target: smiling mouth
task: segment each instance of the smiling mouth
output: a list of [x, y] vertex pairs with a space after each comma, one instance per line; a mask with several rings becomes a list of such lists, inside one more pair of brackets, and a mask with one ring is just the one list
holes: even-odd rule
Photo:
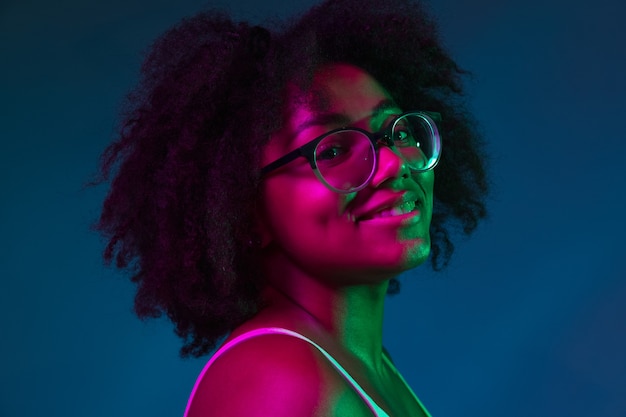
[[398, 206], [392, 207], [372, 214], [371, 218], [382, 218], [396, 216], [409, 213], [414, 210], [416, 205], [415, 201], [408, 201]]
[[356, 221], [369, 220], [379, 218], [385, 218], [390, 217], [399, 216], [410, 213], [414, 211], [416, 207], [416, 201], [407, 201], [395, 206], [386, 208], [380, 211], [364, 215], [356, 219]]

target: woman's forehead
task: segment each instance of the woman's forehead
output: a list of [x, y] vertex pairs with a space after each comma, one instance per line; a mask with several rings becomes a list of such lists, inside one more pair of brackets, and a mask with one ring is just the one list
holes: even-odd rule
[[401, 111], [387, 92], [371, 75], [362, 69], [348, 64], [333, 64], [320, 68], [306, 89], [294, 83], [288, 86], [282, 126], [271, 138], [269, 149], [273, 149], [271, 158], [267, 158], [269, 162], [284, 153], [302, 145], [313, 137], [333, 128], [359, 125], [359, 127], [370, 130], [391, 115], [398, 115]]
[[291, 113], [307, 112], [344, 114], [349, 117], [360, 119], [375, 108], [382, 101], [394, 101], [378, 81], [363, 69], [349, 64], [330, 64], [320, 68], [316, 73], [311, 84], [307, 90], [303, 90], [294, 86], [289, 95], [288, 106]]

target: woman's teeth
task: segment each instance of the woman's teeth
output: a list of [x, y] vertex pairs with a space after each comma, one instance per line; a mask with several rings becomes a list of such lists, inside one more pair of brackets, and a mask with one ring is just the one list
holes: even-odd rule
[[373, 214], [371, 218], [379, 218], [395, 216], [406, 214], [414, 210], [416, 205], [415, 201], [409, 201], [396, 206], [392, 207]]

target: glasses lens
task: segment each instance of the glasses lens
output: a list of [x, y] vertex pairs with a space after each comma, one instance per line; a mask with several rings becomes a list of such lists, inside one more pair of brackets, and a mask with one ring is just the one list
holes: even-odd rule
[[355, 191], [365, 184], [374, 172], [375, 152], [372, 142], [363, 132], [348, 129], [335, 132], [325, 137], [317, 146], [315, 152], [315, 160], [319, 176], [328, 184], [335, 189], [345, 192]]
[[439, 135], [435, 123], [426, 115], [420, 113], [418, 114], [409, 114], [399, 118], [394, 125], [392, 134], [395, 145], [405, 159], [410, 168], [416, 171], [424, 171], [433, 167], [437, 162], [439, 157], [440, 147]]

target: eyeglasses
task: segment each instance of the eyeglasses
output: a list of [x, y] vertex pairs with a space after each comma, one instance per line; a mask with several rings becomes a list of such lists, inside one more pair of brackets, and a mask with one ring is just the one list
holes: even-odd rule
[[440, 158], [441, 142], [437, 127], [433, 119], [441, 120], [439, 113], [423, 112], [406, 112], [393, 119], [385, 129], [375, 133], [354, 127], [345, 127], [332, 130], [314, 139], [262, 168], [260, 175], [264, 176], [301, 156], [306, 158], [319, 180], [334, 192], [345, 194], [358, 191], [366, 187], [373, 177], [377, 164], [377, 150], [380, 143], [398, 152], [412, 172], [423, 172], [433, 169]]

